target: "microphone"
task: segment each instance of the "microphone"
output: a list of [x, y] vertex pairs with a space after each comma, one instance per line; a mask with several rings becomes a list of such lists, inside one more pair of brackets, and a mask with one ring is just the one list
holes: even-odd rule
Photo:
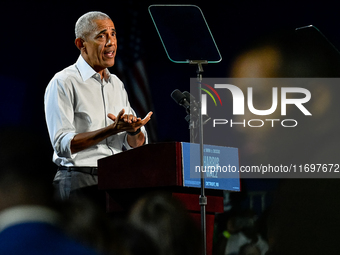
[[198, 105], [196, 101], [195, 102], [195, 97], [190, 94], [189, 92], [185, 91], [184, 90], [183, 95], [185, 95], [186, 98], [189, 103], [189, 104], [193, 104], [193, 106], [198, 107]]
[[[183, 93], [186, 97], [186, 98], [194, 112], [197, 112], [197, 116], [198, 114], [198, 107], [199, 107], [196, 101], [195, 102], [195, 97], [190, 93], [186, 91], [183, 92]], [[207, 123], [211, 118], [207, 115], [203, 115], [203, 125]]]
[[185, 108], [187, 113], [190, 114], [190, 99], [189, 97], [189, 102], [186, 96], [181, 92], [177, 89], [171, 93], [171, 96], [176, 103], [184, 107]]
[[[198, 103], [195, 101], [195, 97], [190, 94], [189, 92], [185, 91], [183, 93], [177, 89], [175, 89], [171, 94], [171, 96], [177, 104], [181, 105], [185, 108], [188, 115], [186, 117], [187, 122], [190, 122], [190, 116], [192, 117], [194, 122], [196, 122], [199, 115]], [[206, 124], [211, 118], [208, 116], [203, 116], [203, 124]], [[191, 110], [191, 115], [190, 113]]]

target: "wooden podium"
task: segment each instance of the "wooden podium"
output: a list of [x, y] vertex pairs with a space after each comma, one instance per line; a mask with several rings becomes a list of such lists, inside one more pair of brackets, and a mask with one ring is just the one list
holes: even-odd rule
[[[106, 191], [106, 197], [107, 201], [106, 208], [107, 212], [128, 211], [133, 204], [144, 194], [154, 191], [171, 192], [172, 195], [182, 201], [194, 219], [195, 219], [199, 225], [201, 221], [199, 200], [200, 188], [191, 188], [183, 186], [182, 145], [178, 142], [170, 142], [166, 143], [150, 144], [98, 160], [98, 183], [99, 189]], [[208, 203], [206, 207], [207, 250], [207, 254], [212, 255], [212, 248], [215, 213], [219, 213], [223, 212], [223, 191], [207, 189], [206, 194]]]

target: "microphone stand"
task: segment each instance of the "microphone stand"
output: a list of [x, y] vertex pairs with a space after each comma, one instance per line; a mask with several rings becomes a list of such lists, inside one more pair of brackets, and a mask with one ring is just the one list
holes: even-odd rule
[[[195, 128], [197, 128], [197, 123], [196, 125], [197, 119], [198, 118], [191, 113], [193, 112], [190, 112], [185, 118], [185, 120], [189, 123], [190, 135], [190, 141], [195, 141], [196, 137], [195, 136]], [[190, 105], [192, 104], [191, 102]]]
[[[197, 72], [198, 91], [199, 89], [198, 110], [199, 114], [198, 123], [199, 136], [200, 150], [200, 165], [202, 170], [204, 165], [203, 157], [204, 153], [203, 132], [203, 117], [201, 111], [201, 102], [202, 92], [201, 88], [202, 78], [203, 69], [202, 64], [206, 64], [209, 62], [205, 60], [190, 60], [189, 64], [197, 64], [198, 66]], [[207, 198], [205, 195], [205, 180], [204, 173], [201, 169], [200, 173], [201, 185], [201, 194], [199, 198], [199, 204], [201, 207], [201, 217], [202, 239], [202, 254], [205, 255], [207, 254], [206, 237], [206, 212]]]

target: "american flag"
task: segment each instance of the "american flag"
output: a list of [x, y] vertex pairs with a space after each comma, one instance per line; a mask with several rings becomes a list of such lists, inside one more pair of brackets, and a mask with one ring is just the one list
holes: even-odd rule
[[[139, 5], [132, 1], [128, 1], [126, 12], [124, 16], [125, 23], [124, 21], [123, 27], [117, 24], [118, 53], [116, 62], [117, 74], [122, 81], [123, 81], [128, 92], [130, 104], [136, 112], [138, 117], [144, 118], [149, 111], [154, 111], [152, 101], [148, 79], [145, 64], [143, 59], [144, 57], [141, 34], [141, 24], [142, 22]], [[152, 118], [146, 126], [148, 132], [149, 142], [157, 142], [157, 131], [156, 127], [155, 114], [153, 114]]]

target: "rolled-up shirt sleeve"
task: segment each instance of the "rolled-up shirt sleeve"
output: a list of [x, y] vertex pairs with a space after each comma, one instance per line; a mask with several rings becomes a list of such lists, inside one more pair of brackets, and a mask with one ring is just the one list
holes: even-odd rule
[[73, 158], [77, 155], [71, 153], [71, 141], [76, 134], [75, 130], [74, 121], [74, 115], [72, 90], [66, 88], [64, 80], [58, 79], [52, 79], [46, 89], [45, 94], [44, 100], [45, 104], [45, 115], [50, 139], [54, 150], [58, 157]]

